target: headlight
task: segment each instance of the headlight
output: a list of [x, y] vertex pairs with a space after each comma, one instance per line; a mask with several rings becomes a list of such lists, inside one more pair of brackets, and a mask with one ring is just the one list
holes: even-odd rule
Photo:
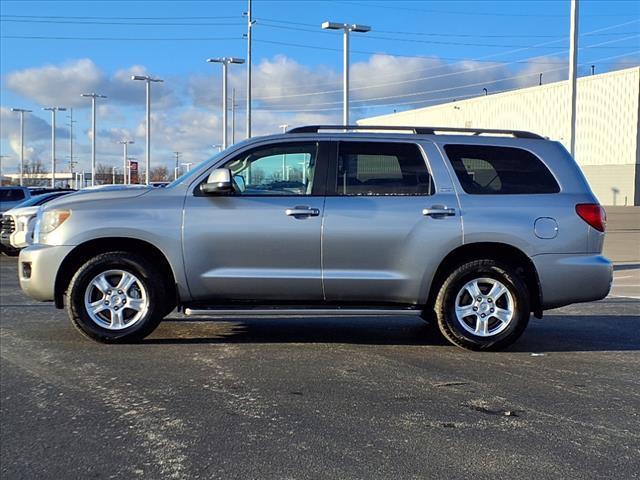
[[39, 234], [47, 234], [53, 231], [57, 228], [69, 218], [71, 214], [71, 210], [63, 210], [55, 209], [53, 210], [45, 211], [42, 215], [39, 222]]

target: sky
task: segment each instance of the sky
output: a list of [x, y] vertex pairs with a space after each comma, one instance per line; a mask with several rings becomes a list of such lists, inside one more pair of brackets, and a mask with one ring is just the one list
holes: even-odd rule
[[[246, 57], [246, 0], [212, 1], [0, 1], [0, 147], [3, 172], [17, 172], [20, 151], [19, 116], [11, 107], [34, 110], [25, 117], [25, 158], [41, 160], [48, 166], [51, 156], [51, 113], [41, 108], [55, 106], [73, 108], [75, 170], [90, 170], [90, 101], [79, 94], [93, 91], [108, 97], [97, 102], [97, 162], [116, 167], [122, 165], [122, 139], [134, 140], [128, 154], [143, 162], [145, 126], [144, 83], [130, 80], [131, 74], [150, 74], [165, 81], [152, 85], [152, 166], [165, 165], [173, 172], [176, 150], [182, 162], [199, 162], [208, 158], [222, 141], [221, 66], [205, 62], [208, 57]], [[253, 0], [253, 135], [279, 132], [282, 124], [340, 123], [342, 114], [342, 33], [320, 29], [322, 21], [371, 25], [371, 32], [351, 34], [351, 120], [485, 94], [537, 85], [542, 72], [543, 84], [567, 78], [570, 0], [504, 1], [304, 1]], [[594, 64], [596, 74], [640, 65], [640, 2], [629, 0], [580, 0], [579, 75], [589, 75]], [[236, 141], [245, 138], [246, 66], [229, 66], [229, 95], [236, 88]], [[69, 139], [69, 112], [58, 112], [56, 133], [59, 170], [68, 171]]]

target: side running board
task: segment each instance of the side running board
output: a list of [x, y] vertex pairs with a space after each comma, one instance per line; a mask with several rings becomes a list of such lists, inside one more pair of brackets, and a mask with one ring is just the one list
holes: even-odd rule
[[200, 309], [187, 307], [184, 313], [189, 316], [201, 316], [221, 318], [238, 317], [331, 317], [339, 316], [343, 317], [366, 316], [414, 316], [418, 315], [422, 312], [416, 309], [402, 308], [393, 309], [355, 308], [247, 308], [243, 309], [239, 308], [233, 309], [211, 308]]

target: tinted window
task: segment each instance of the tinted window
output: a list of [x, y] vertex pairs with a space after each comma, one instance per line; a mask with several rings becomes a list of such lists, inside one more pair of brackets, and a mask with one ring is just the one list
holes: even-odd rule
[[297, 143], [295, 144], [282, 144], [253, 150], [238, 157], [226, 163], [225, 167], [230, 169], [240, 194], [245, 195], [310, 195], [314, 176], [318, 147], [317, 143]]
[[24, 199], [25, 195], [23, 190], [14, 188], [0, 188], [0, 201], [18, 201]]
[[555, 179], [546, 166], [536, 156], [529, 152], [518, 148], [475, 145], [446, 145], [445, 151], [465, 192], [472, 194], [532, 194], [555, 193], [561, 191]]
[[337, 195], [430, 195], [432, 191], [432, 180], [423, 157], [417, 145], [404, 143], [360, 142], [340, 142], [337, 168], [336, 191]]

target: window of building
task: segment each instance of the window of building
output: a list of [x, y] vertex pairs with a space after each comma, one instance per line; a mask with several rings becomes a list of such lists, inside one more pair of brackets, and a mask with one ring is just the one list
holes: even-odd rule
[[560, 191], [559, 185], [549, 170], [540, 159], [530, 152], [519, 148], [494, 146], [452, 144], [444, 147], [464, 191], [471, 194], [541, 194], [556, 193]]
[[417, 145], [408, 143], [360, 142], [340, 142], [339, 149], [336, 180], [336, 194], [341, 195], [428, 195], [432, 194], [433, 182], [421, 152]]

